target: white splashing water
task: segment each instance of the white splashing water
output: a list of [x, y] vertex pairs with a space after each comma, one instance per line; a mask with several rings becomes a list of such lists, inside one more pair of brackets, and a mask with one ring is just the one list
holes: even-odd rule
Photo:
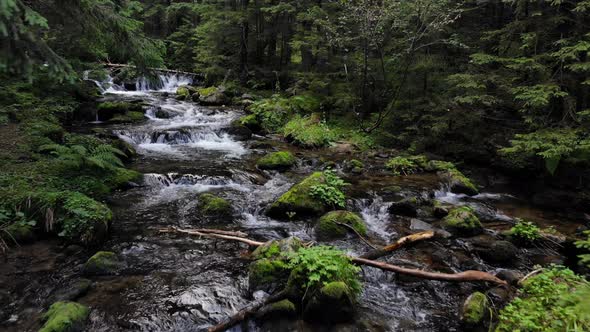
[[397, 234], [387, 229], [390, 224], [390, 215], [388, 210], [391, 205], [391, 202], [384, 202], [381, 196], [374, 195], [373, 198], [367, 199], [362, 199], [354, 200], [353, 203], [356, 209], [360, 210], [360, 214], [370, 230], [382, 238], [386, 240], [390, 239], [390, 237]]
[[192, 77], [188, 75], [172, 74], [159, 74], [156, 79], [149, 79], [143, 76], [135, 81], [135, 91], [128, 90], [123, 86], [114, 83], [113, 76], [112, 78], [109, 74], [106, 79], [102, 81], [93, 80], [89, 78], [89, 71], [85, 71], [83, 74], [83, 79], [94, 82], [100, 89], [101, 93], [106, 94], [133, 95], [144, 95], [149, 92], [162, 92], [175, 93], [178, 87], [184, 85], [189, 85], [193, 83]]

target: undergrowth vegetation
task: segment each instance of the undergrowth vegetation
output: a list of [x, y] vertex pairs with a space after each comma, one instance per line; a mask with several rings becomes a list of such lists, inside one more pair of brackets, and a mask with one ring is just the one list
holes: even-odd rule
[[312, 185], [310, 195], [318, 199], [319, 199], [327, 205], [336, 208], [343, 208], [345, 205], [345, 201], [346, 197], [342, 190], [347, 184], [332, 170], [328, 169], [323, 172], [324, 183]]

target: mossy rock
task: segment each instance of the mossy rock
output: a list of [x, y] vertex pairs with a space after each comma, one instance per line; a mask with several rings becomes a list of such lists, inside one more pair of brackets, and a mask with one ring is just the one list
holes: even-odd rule
[[117, 139], [112, 141], [111, 145], [123, 152], [125, 155], [124, 159], [126, 160], [124, 161], [129, 161], [136, 158], [138, 154], [134, 146], [130, 143], [124, 140], [120, 139]]
[[226, 129], [226, 132], [234, 138], [235, 140], [240, 141], [244, 141], [249, 140], [252, 136], [252, 130], [246, 126], [242, 125], [239, 121], [240, 120], [236, 120], [231, 123], [230, 127]]
[[201, 194], [199, 197], [199, 202], [198, 206], [200, 210], [205, 216], [210, 217], [230, 217], [233, 213], [231, 204], [226, 199], [216, 196], [212, 194]]
[[346, 283], [339, 281], [331, 282], [324, 286], [312, 296], [310, 300], [305, 304], [303, 312], [303, 319], [310, 321], [318, 321], [331, 324], [344, 322], [352, 320], [354, 316], [355, 306], [355, 299], [350, 289]]
[[181, 100], [189, 100], [191, 97], [191, 93], [188, 87], [186, 86], [181, 86], [177, 88], [176, 93], [176, 99]]
[[316, 216], [321, 214], [328, 210], [328, 206], [320, 200], [310, 194], [313, 186], [325, 183], [325, 180], [322, 172], [315, 172], [299, 183], [290, 188], [287, 192], [278, 198], [270, 207], [267, 211], [268, 215], [274, 218], [283, 219], [287, 219], [294, 214], [295, 217]]
[[262, 127], [260, 122], [255, 114], [250, 114], [244, 116], [237, 120], [240, 124], [248, 128], [252, 131], [254, 132], [258, 132], [262, 130]]
[[94, 275], [98, 276], [103, 275], [113, 275], [117, 274], [123, 265], [115, 253], [106, 251], [99, 251], [94, 255], [84, 264], [83, 271], [85, 275]]
[[14, 223], [6, 227], [4, 231], [0, 233], [0, 238], [4, 241], [9, 245], [14, 244], [21, 244], [33, 242], [36, 238], [33, 227], [29, 225], [25, 224], [18, 223]]
[[56, 302], [50, 306], [49, 310], [44, 314], [43, 319], [45, 323], [39, 332], [75, 332], [84, 330], [86, 321], [90, 313], [90, 309], [84, 305], [74, 302]]
[[132, 111], [122, 114], [117, 114], [112, 117], [109, 121], [111, 123], [134, 123], [141, 122], [146, 120], [146, 118], [143, 112]]
[[403, 216], [415, 217], [418, 215], [418, 211], [421, 203], [417, 197], [408, 197], [393, 203], [389, 206], [389, 211], [391, 214]]
[[224, 87], [208, 87], [206, 88], [202, 88], [198, 89], [199, 97], [199, 101], [202, 105], [219, 106], [228, 104], [230, 102], [230, 98], [226, 95]]
[[356, 213], [348, 211], [332, 211], [321, 217], [315, 228], [316, 235], [319, 239], [326, 240], [345, 237], [349, 230], [345, 227], [339, 224], [339, 223], [348, 225], [355, 229], [360, 234], [364, 236], [366, 235], [367, 229], [363, 219]]
[[465, 194], [471, 196], [477, 195], [479, 192], [478, 188], [473, 184], [473, 182], [457, 169], [450, 169], [441, 173], [442, 178], [448, 182], [450, 187], [450, 191], [457, 194]]
[[456, 233], [460, 235], [474, 235], [480, 233], [483, 229], [482, 224], [474, 213], [474, 211], [471, 207], [463, 206], [452, 209], [449, 213], [443, 220], [443, 226], [452, 232]]
[[249, 289], [252, 291], [259, 290], [263, 290], [270, 293], [282, 288], [288, 279], [290, 271], [286, 262], [281, 259], [275, 259], [263, 258], [255, 261], [250, 264], [248, 272]]
[[252, 256], [254, 259], [258, 259], [267, 258], [272, 259], [281, 258], [281, 254], [283, 256], [297, 252], [302, 246], [302, 242], [299, 238], [295, 237], [289, 237], [284, 239], [279, 240], [275, 240], [269, 241], [260, 246], [253, 251]]
[[257, 167], [261, 169], [268, 170], [286, 170], [290, 168], [296, 164], [296, 159], [293, 154], [287, 151], [276, 152], [270, 153], [261, 158], [257, 162]]
[[297, 309], [294, 303], [287, 299], [285, 299], [280, 301], [268, 304], [263, 307], [257, 312], [256, 317], [259, 319], [290, 318], [293, 318], [297, 316]]
[[470, 327], [476, 326], [484, 323], [486, 318], [489, 317], [489, 301], [486, 296], [486, 295], [480, 292], [475, 292], [470, 295], [465, 301], [463, 305], [461, 313], [461, 317], [462, 323]]
[[139, 112], [143, 113], [143, 108], [141, 104], [121, 101], [115, 102], [103, 102], [98, 105], [98, 109], [100, 117], [110, 117], [115, 114], [121, 114], [129, 112]]

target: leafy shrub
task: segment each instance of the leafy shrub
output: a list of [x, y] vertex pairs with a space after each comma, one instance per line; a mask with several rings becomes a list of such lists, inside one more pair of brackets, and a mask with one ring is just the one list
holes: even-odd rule
[[[590, 251], [590, 231], [587, 231], [583, 233], [589, 237], [585, 240], [580, 240], [575, 243], [576, 247], [582, 249], [586, 249], [586, 251]], [[581, 264], [585, 264], [590, 267], [590, 253], [586, 254], [583, 254], [579, 255], [580, 261]]]
[[528, 242], [533, 242], [537, 240], [541, 237], [540, 230], [534, 223], [521, 220], [517, 220], [519, 221], [510, 230], [510, 234], [516, 238]]
[[40, 151], [44, 152], [48, 152], [55, 157], [55, 160], [61, 163], [66, 168], [79, 169], [83, 167], [93, 167], [104, 170], [107, 169], [114, 169], [118, 167], [123, 167], [123, 163], [119, 157], [123, 157], [126, 155], [121, 151], [108, 144], [103, 144], [93, 147], [88, 148], [82, 145], [76, 145], [68, 146], [56, 144], [50, 144], [40, 147]]
[[521, 331], [590, 331], [590, 305], [588, 299], [590, 295], [590, 284], [582, 277], [577, 275], [569, 269], [554, 267], [525, 281], [519, 296], [501, 311], [499, 317], [499, 323], [496, 328], [496, 332]]
[[271, 98], [268, 98], [257, 101], [248, 108], [253, 113], [263, 129], [269, 132], [275, 132], [281, 129], [287, 122], [292, 113], [292, 110], [287, 99], [274, 94]]
[[386, 164], [386, 167], [392, 171], [394, 175], [409, 175], [415, 173], [419, 170], [418, 165], [413, 161], [405, 157], [398, 156], [389, 160]]
[[289, 282], [292, 285], [297, 285], [308, 292], [312, 292], [334, 281], [340, 281], [345, 283], [356, 297], [362, 292], [362, 286], [358, 275], [360, 268], [352, 264], [350, 258], [341, 251], [327, 246], [315, 246], [310, 248], [302, 248], [290, 257], [288, 264], [292, 270]]
[[74, 240], [80, 239], [83, 242], [91, 242], [97, 227], [106, 229], [108, 222], [112, 219], [112, 214], [109, 208], [105, 205], [83, 194], [75, 192], [67, 192], [60, 195], [63, 197], [63, 219], [59, 221], [61, 231], [58, 235]]
[[341, 178], [337, 176], [335, 172], [331, 170], [325, 170], [323, 173], [324, 179], [324, 183], [315, 185], [311, 187], [311, 196], [318, 198], [322, 201], [327, 205], [334, 207], [338, 207], [343, 208], [345, 205], [345, 195], [342, 191], [342, 188], [347, 185]]
[[330, 130], [330, 129], [326, 124], [311, 116], [307, 117], [303, 117], [296, 115], [286, 124], [283, 130], [283, 133], [285, 137], [296, 145], [308, 148], [314, 148], [327, 146], [336, 139], [336, 133]]

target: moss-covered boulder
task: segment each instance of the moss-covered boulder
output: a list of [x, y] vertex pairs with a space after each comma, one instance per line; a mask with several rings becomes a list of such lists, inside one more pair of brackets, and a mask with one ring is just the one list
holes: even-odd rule
[[144, 121], [147, 119], [145, 116], [143, 112], [132, 111], [122, 114], [117, 114], [108, 120], [109, 123], [135, 123]]
[[235, 140], [240, 141], [244, 141], [249, 140], [252, 136], [252, 130], [246, 126], [242, 125], [239, 120], [236, 120], [231, 123], [230, 127], [226, 129], [226, 132], [234, 138]]
[[259, 132], [262, 130], [262, 126], [258, 118], [255, 114], [250, 114], [244, 116], [237, 120], [240, 124], [248, 128], [252, 131], [255, 132]]
[[50, 306], [49, 310], [44, 314], [43, 319], [45, 322], [39, 332], [71, 332], [84, 331], [86, 321], [90, 313], [90, 309], [84, 305], [74, 302], [56, 302]]
[[36, 238], [33, 227], [31, 225], [19, 223], [15, 223], [6, 227], [3, 232], [0, 233], [0, 238], [9, 245], [14, 244], [22, 244], [26, 243], [33, 242]]
[[301, 217], [304, 216], [317, 216], [327, 211], [329, 207], [323, 202], [315, 197], [312, 196], [311, 192], [313, 187], [325, 183], [325, 179], [322, 172], [315, 172], [305, 179], [292, 187], [284, 194], [277, 199], [270, 207], [267, 211], [268, 215], [274, 218], [281, 219], [287, 219], [293, 216]]
[[290, 237], [285, 239], [270, 241], [260, 246], [252, 253], [252, 258], [256, 260], [250, 264], [248, 273], [249, 287], [250, 291], [263, 290], [267, 292], [273, 292], [282, 289], [287, 282], [290, 272], [287, 262], [289, 256], [297, 252], [302, 246], [301, 240], [295, 237]]
[[464, 194], [472, 196], [477, 195], [479, 192], [478, 188], [473, 184], [473, 182], [457, 169], [451, 169], [441, 172], [441, 176], [449, 185], [450, 191], [457, 194]]
[[123, 266], [123, 264], [115, 253], [107, 251], [100, 251], [91, 257], [90, 257], [83, 267], [83, 271], [85, 275], [92, 275], [96, 276], [107, 275], [114, 275], [118, 273]]
[[186, 86], [181, 86], [177, 88], [176, 93], [176, 99], [181, 100], [189, 100], [191, 97], [191, 93], [188, 87]]
[[325, 285], [312, 295], [310, 300], [305, 305], [303, 311], [303, 316], [305, 320], [314, 321], [318, 321], [331, 324], [343, 322], [352, 320], [354, 313], [354, 305], [355, 303], [354, 296], [345, 282], [335, 281]]
[[296, 164], [296, 159], [293, 154], [287, 151], [276, 152], [270, 153], [261, 158], [257, 162], [257, 167], [261, 169], [268, 170], [286, 170], [290, 168]]
[[269, 259], [283, 258], [287, 255], [292, 254], [296, 252], [303, 246], [302, 242], [299, 238], [295, 237], [290, 237], [283, 239], [279, 240], [275, 240], [269, 241], [260, 246], [253, 251], [252, 256], [254, 259], [271, 258]]
[[356, 213], [348, 211], [332, 211], [321, 217], [315, 228], [315, 231], [318, 238], [322, 240], [326, 240], [345, 237], [349, 229], [345, 226], [340, 225], [342, 224], [348, 225], [353, 228], [357, 232], [362, 235], [366, 235], [367, 229], [363, 219]]
[[436, 200], [434, 200], [433, 203], [433, 215], [437, 218], [443, 218], [447, 216], [449, 212], [449, 208], [441, 203], [440, 201]]
[[110, 118], [115, 114], [123, 114], [129, 112], [139, 112], [143, 113], [143, 108], [141, 104], [137, 103], [128, 102], [122, 101], [118, 101], [114, 102], [106, 101], [108, 102], [103, 102], [98, 105], [98, 110], [100, 118], [106, 117]]
[[280, 301], [268, 304], [264, 306], [259, 310], [257, 311], [256, 316], [259, 319], [263, 319], [288, 318], [292, 318], [296, 317], [297, 313], [297, 309], [294, 303], [288, 299], [285, 299]]
[[416, 217], [418, 215], [418, 211], [420, 206], [420, 200], [416, 197], [408, 197], [399, 201], [391, 203], [389, 210], [390, 213], [396, 215], [412, 217]]
[[462, 323], [470, 327], [473, 327], [484, 323], [486, 318], [489, 318], [489, 302], [485, 294], [479, 292], [475, 292], [470, 295], [465, 301], [462, 308], [461, 313], [461, 319]]
[[206, 88], [202, 88], [198, 89], [199, 97], [199, 101], [202, 105], [217, 106], [225, 105], [229, 103], [230, 99], [225, 92], [225, 88], [221, 87], [208, 87]]
[[200, 211], [207, 217], [214, 217], [219, 218], [226, 217], [230, 217], [233, 213], [231, 204], [226, 199], [210, 194], [206, 193], [199, 196], [199, 201], [198, 206]]
[[475, 214], [473, 209], [467, 206], [463, 206], [452, 209], [449, 213], [443, 220], [443, 226], [450, 231], [459, 235], [464, 235], [468, 236], [477, 234], [482, 232], [483, 228], [481, 223]]

